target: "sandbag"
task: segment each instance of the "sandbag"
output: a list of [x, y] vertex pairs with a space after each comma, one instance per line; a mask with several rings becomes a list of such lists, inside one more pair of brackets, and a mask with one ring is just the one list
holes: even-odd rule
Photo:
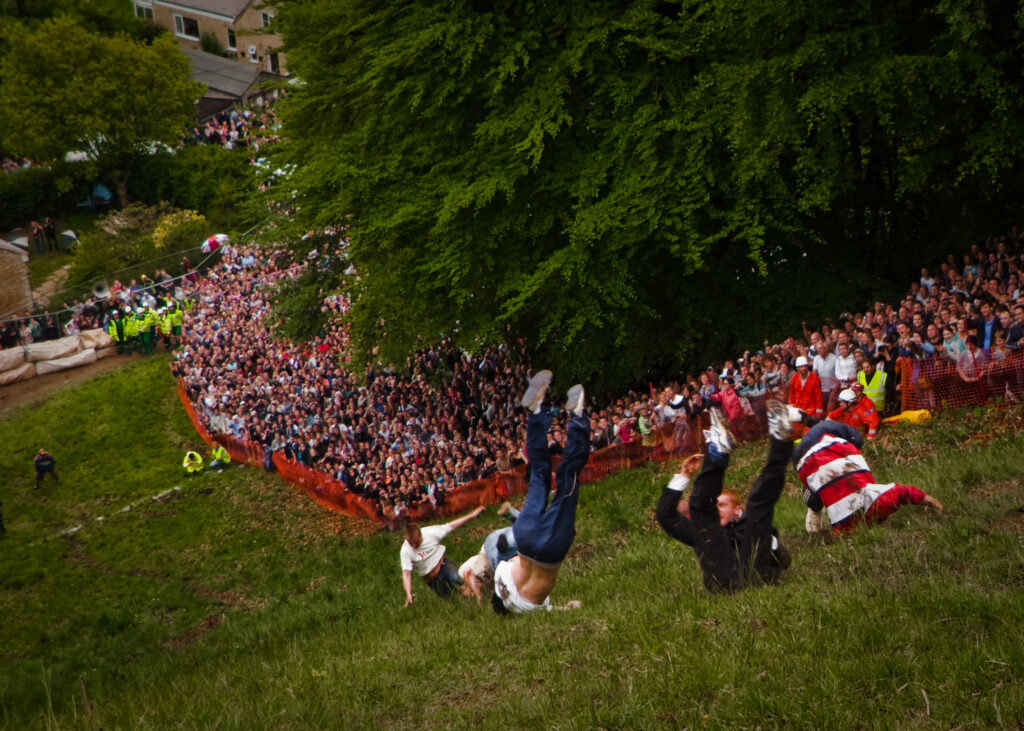
[[57, 340], [31, 344], [24, 347], [26, 358], [29, 362], [48, 361], [65, 358], [80, 350], [81, 346], [78, 335], [72, 335]]
[[115, 355], [117, 350], [115, 346], [111, 346], [96, 350], [96, 355], [97, 359], [101, 359]]
[[38, 375], [42, 375], [67, 369], [74, 368], [93, 363], [97, 361], [96, 351], [90, 348], [66, 357], [52, 360], [36, 362], [35, 367]]
[[25, 354], [23, 348], [19, 346], [0, 351], [0, 372], [13, 369], [25, 363]]
[[36, 373], [36, 369], [34, 364], [25, 362], [14, 368], [0, 372], [0, 385], [5, 385], [28, 379], [34, 377]]
[[79, 337], [81, 341], [81, 347], [84, 349], [92, 348], [98, 351], [102, 349], [107, 348], [113, 344], [113, 340], [105, 329], [90, 329], [79, 332]]

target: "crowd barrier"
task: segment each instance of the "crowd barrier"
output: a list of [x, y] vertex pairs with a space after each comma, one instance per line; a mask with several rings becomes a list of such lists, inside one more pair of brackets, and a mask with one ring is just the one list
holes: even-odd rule
[[[1024, 400], [1024, 352], [1007, 351], [1006, 357], [999, 358], [984, 353], [974, 371], [961, 373], [954, 362], [938, 358], [920, 359], [900, 358], [896, 365], [900, 393], [899, 402], [901, 411], [927, 409], [932, 411], [969, 406], [1017, 403]], [[977, 379], [965, 381], [964, 376]]]
[[[930, 410], [1024, 400], [1024, 352], [983, 364], [978, 381], [964, 381], [955, 365], [935, 359], [925, 360], [902, 358], [897, 361], [895, 377], [898, 381], [899, 402], [903, 411], [922, 409]], [[705, 413], [692, 420], [681, 417], [660, 427], [646, 446], [640, 439], [598, 450], [592, 454], [580, 477], [582, 484], [598, 482], [616, 473], [652, 462], [663, 462], [703, 451], [703, 432], [709, 425], [709, 416]], [[324, 507], [352, 517], [392, 525], [395, 517], [371, 499], [348, 490], [344, 483], [323, 472], [286, 458], [280, 451], [271, 455], [272, 463], [286, 481], [297, 486]], [[426, 500], [409, 508], [401, 517], [422, 521], [461, 514], [481, 504], [494, 504], [527, 492], [528, 474], [525, 464], [514, 469], [460, 485], [444, 493], [437, 507]], [[198, 417], [179, 378], [178, 394], [193, 425], [204, 441], [223, 445], [234, 460], [263, 468], [265, 464], [265, 453], [261, 446], [223, 434], [210, 434]], [[767, 437], [766, 396], [748, 398], [743, 414], [731, 420], [730, 426], [740, 441], [756, 441]], [[552, 467], [557, 470], [558, 460], [555, 456]]]

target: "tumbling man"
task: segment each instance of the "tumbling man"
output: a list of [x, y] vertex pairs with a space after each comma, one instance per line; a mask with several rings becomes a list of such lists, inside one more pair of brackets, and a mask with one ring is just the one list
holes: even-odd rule
[[533, 376], [521, 402], [528, 410], [526, 454], [529, 461], [529, 486], [521, 513], [512, 528], [519, 554], [509, 560], [500, 562], [495, 570], [495, 592], [492, 598], [492, 607], [499, 615], [511, 612], [522, 613], [538, 609], [551, 610], [549, 595], [557, 580], [558, 571], [574, 540], [576, 511], [579, 495], [579, 475], [587, 463], [590, 453], [590, 419], [584, 412], [585, 399], [583, 386], [577, 384], [569, 390], [566, 410], [570, 415], [567, 437], [555, 480], [555, 493], [549, 505], [548, 496], [551, 486], [551, 459], [546, 436], [553, 420], [550, 411], [542, 409], [543, 400], [552, 377], [551, 371], [543, 370]]
[[[785, 474], [793, 448], [789, 407], [773, 399], [768, 404], [770, 443], [768, 459], [752, 489], [744, 509], [740, 508], [737, 493], [723, 489], [723, 478], [729, 462], [729, 454], [737, 442], [724, 423], [722, 413], [717, 409], [711, 409], [712, 427], [705, 431], [706, 449], [704, 456], [694, 455], [684, 461], [681, 470], [663, 490], [657, 509], [657, 521], [669, 535], [694, 548], [702, 572], [704, 586], [711, 592], [733, 592], [754, 581], [776, 584], [791, 561], [789, 553], [778, 540], [773, 524], [774, 508], [785, 484]], [[688, 504], [689, 518], [678, 511], [681, 495], [700, 466]]]
[[860, 450], [864, 439], [859, 431], [851, 426], [830, 420], [811, 422], [809, 429], [793, 453], [793, 459], [803, 487], [803, 499], [808, 508], [805, 526], [809, 534], [821, 530], [821, 510], [826, 510], [835, 536], [855, 532], [861, 523], [873, 524], [882, 522], [902, 505], [923, 503], [939, 511], [943, 510], [942, 504], [916, 487], [894, 483], [877, 484]]
[[484, 510], [485, 506], [480, 506], [468, 514], [448, 523], [420, 528], [418, 524], [410, 522], [405, 525], [405, 539], [400, 550], [400, 558], [403, 586], [406, 596], [405, 607], [415, 601], [412, 589], [412, 572], [415, 570], [434, 593], [443, 598], [450, 597], [461, 582], [456, 566], [445, 554], [445, 546], [440, 543], [449, 533], [475, 518]]

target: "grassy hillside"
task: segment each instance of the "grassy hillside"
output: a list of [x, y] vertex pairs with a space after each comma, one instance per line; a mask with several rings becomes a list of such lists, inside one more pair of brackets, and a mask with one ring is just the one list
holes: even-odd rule
[[[3, 728], [292, 727], [653, 727], [798, 726], [814, 728], [1012, 726], [1024, 718], [1024, 457], [1021, 410], [946, 415], [927, 426], [895, 431], [867, 453], [879, 479], [916, 483], [946, 503], [946, 515], [906, 507], [886, 525], [841, 541], [803, 534], [803, 510], [792, 478], [775, 521], [795, 560], [784, 585], [721, 598], [703, 592], [692, 552], [661, 534], [651, 508], [666, 477], [654, 467], [623, 474], [582, 491], [577, 540], [552, 599], [582, 599], [581, 610], [503, 619], [470, 601], [441, 602], [417, 582], [417, 604], [403, 609], [396, 535], [375, 534], [325, 511], [273, 476], [245, 467], [185, 480], [179, 465], [185, 448], [199, 446], [176, 399], [164, 359], [145, 360], [21, 410], [0, 425], [4, 453], [0, 483], [8, 534], [0, 540], [0, 720]], [[486, 532], [503, 522], [492, 509], [448, 539], [449, 554], [460, 561], [477, 550]], [[56, 455], [63, 480], [33, 490], [31, 457], [43, 445]], [[731, 482], [745, 490], [758, 469], [764, 447], [747, 444], [736, 454]]]

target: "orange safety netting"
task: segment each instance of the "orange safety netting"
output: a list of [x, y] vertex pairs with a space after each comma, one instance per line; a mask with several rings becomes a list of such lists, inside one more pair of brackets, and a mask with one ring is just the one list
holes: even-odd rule
[[1024, 352], [1007, 351], [1005, 357], [994, 357], [979, 350], [979, 355], [974, 364], [955, 363], [944, 359], [931, 358], [918, 360], [903, 357], [898, 360], [896, 370], [899, 385], [901, 411], [922, 409], [939, 410], [969, 406], [1014, 403], [1024, 400]]
[[[1011, 353], [1006, 358], [993, 360], [979, 359], [977, 368], [958, 370], [955, 365], [938, 359], [918, 360], [900, 357], [895, 370], [902, 410], [955, 408], [963, 406], [1024, 401], [1024, 353]], [[592, 454], [580, 477], [582, 483], [598, 482], [618, 472], [652, 462], [663, 462], [703, 451], [703, 430], [709, 426], [709, 416], [705, 413], [692, 420], [680, 417], [653, 432], [645, 446], [640, 439], [599, 450]], [[286, 458], [279, 451], [272, 455], [272, 462], [283, 478], [329, 509], [354, 517], [384, 523], [394, 520], [374, 500], [352, 492], [340, 481], [323, 472]], [[437, 506], [425, 501], [411, 507], [403, 514], [404, 518], [423, 520], [460, 514], [482, 504], [493, 504], [526, 492], [528, 485], [527, 465], [519, 465], [511, 470], [460, 485], [445, 492]], [[262, 447], [224, 434], [211, 435], [201, 422], [179, 378], [178, 394], [193, 425], [204, 441], [223, 445], [234, 460], [260, 467], [264, 466], [265, 455]], [[744, 414], [731, 420], [731, 429], [739, 440], [754, 442], [767, 436], [766, 396], [748, 398]], [[978, 380], [964, 380], [964, 375]], [[557, 469], [557, 456], [552, 462]]]

